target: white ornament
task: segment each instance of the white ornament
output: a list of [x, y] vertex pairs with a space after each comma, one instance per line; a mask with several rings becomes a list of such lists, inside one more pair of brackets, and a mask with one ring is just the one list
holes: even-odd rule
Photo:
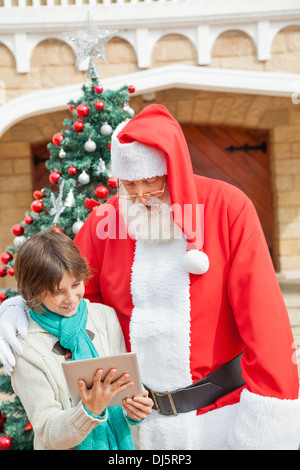
[[60, 158], [64, 158], [66, 154], [66, 153], [62, 147], [59, 152], [59, 156]]
[[78, 233], [82, 226], [83, 226], [84, 222], [82, 222], [79, 218], [72, 226], [72, 230], [75, 235]]
[[91, 152], [95, 151], [96, 147], [96, 143], [89, 138], [87, 142], [85, 142], [84, 147], [87, 152]]
[[192, 274], [197, 274], [197, 275], [206, 273], [208, 271], [209, 267], [209, 261], [208, 257], [204, 252], [193, 249], [194, 250], [187, 251], [184, 256], [183, 261], [183, 266], [186, 271]]
[[112, 127], [107, 123], [105, 122], [101, 127], [100, 131], [102, 135], [107, 136], [111, 135], [112, 131]]
[[72, 188], [67, 195], [64, 204], [64, 206], [70, 208], [75, 207], [75, 200]]
[[105, 173], [106, 169], [105, 163], [102, 159], [101, 157], [99, 160], [99, 162], [96, 170], [96, 174], [98, 175], [102, 173]]
[[18, 248], [26, 241], [26, 237], [24, 236], [17, 236], [15, 237], [13, 242], [15, 247]]
[[64, 205], [62, 201], [63, 191], [65, 180], [62, 180], [62, 182], [60, 185], [59, 193], [57, 197], [55, 195], [52, 191], [50, 195], [53, 207], [50, 211], [50, 215], [54, 215], [55, 216], [53, 220], [53, 225], [58, 221], [61, 214], [64, 210], [65, 209]]
[[135, 111], [130, 107], [128, 103], [125, 103], [123, 107], [123, 110], [128, 113], [129, 113], [131, 117], [133, 117], [135, 113]]
[[88, 174], [87, 174], [85, 170], [79, 175], [78, 179], [79, 183], [84, 184], [84, 185], [89, 183], [90, 182], [90, 178]]

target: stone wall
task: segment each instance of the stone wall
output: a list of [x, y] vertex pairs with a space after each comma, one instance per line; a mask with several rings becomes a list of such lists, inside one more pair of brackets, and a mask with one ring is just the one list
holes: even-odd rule
[[[15, 62], [13, 56], [7, 47], [0, 43], [0, 79], [6, 84], [6, 102], [23, 94], [42, 89], [69, 85], [67, 84], [84, 83], [86, 80], [86, 72], [79, 71], [75, 66], [76, 58], [72, 49], [63, 41], [56, 39], [49, 39], [39, 43], [34, 50], [31, 59], [31, 69], [29, 73], [23, 74], [18, 74], [15, 69]], [[137, 66], [135, 54], [132, 48], [127, 42], [118, 38], [114, 38], [105, 46], [109, 64], [98, 62], [103, 77], [135, 72], [137, 70]]]
[[[292, 73], [300, 73], [300, 26], [291, 26], [280, 31], [275, 37], [272, 44], [272, 50], [271, 59], [267, 61], [258, 61], [256, 51], [255, 45], [250, 36], [240, 31], [229, 31], [222, 34], [215, 40], [212, 50], [212, 60], [209, 66], [214, 67], [248, 70], [273, 71], [284, 71]], [[176, 62], [177, 63], [197, 64], [197, 60], [195, 48], [188, 38], [174, 34], [170, 34], [163, 37], [154, 47], [152, 55], [152, 67], [157, 67]]]
[[293, 73], [300, 73], [300, 28], [297, 26], [291, 26], [280, 31], [275, 37], [272, 44], [271, 59], [267, 61], [257, 61], [255, 46], [251, 38], [244, 33], [237, 31], [226, 32], [217, 38], [212, 51], [212, 61], [211, 66], [229, 68], [248, 70], [275, 71], [282, 71]]
[[[75, 55], [71, 48], [64, 42], [57, 39], [48, 39], [38, 44], [33, 52], [31, 60], [31, 72], [26, 74], [18, 74], [15, 69], [15, 61], [12, 54], [6, 46], [0, 43], [0, 79], [6, 83], [6, 101], [26, 93], [39, 89], [84, 82], [87, 74], [79, 71], [75, 66]], [[247, 70], [282, 71], [300, 73], [300, 27], [287, 27], [275, 36], [272, 46], [272, 55], [270, 60], [263, 62], [257, 60], [255, 47], [251, 38], [244, 33], [239, 31], [225, 32], [218, 37], [213, 45], [211, 67], [231, 68]], [[171, 34], [163, 37], [155, 44], [152, 53], [152, 67], [158, 67], [172, 63], [197, 64], [196, 50], [187, 37], [176, 34]], [[131, 45], [126, 41], [115, 36], [106, 46], [106, 51], [109, 64], [98, 62], [103, 77], [107, 77], [137, 71], [138, 67], [135, 53]]]

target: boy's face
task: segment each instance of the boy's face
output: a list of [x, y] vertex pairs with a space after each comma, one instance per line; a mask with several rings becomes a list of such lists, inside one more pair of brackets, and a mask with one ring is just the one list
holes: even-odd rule
[[79, 304], [83, 297], [84, 293], [84, 284], [83, 280], [77, 280], [70, 274], [66, 272], [63, 277], [57, 289], [54, 293], [47, 293], [43, 300], [44, 306], [53, 312], [65, 317], [70, 317], [74, 315], [77, 311]]

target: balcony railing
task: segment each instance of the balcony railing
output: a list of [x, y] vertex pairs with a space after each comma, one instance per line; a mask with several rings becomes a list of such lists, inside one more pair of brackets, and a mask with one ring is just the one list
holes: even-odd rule
[[193, 0], [0, 0], [0, 7], [7, 8], [19, 7], [23, 8], [30, 7], [53, 7], [60, 6], [67, 7], [72, 5], [81, 6], [87, 5], [91, 6], [102, 5], [118, 5], [144, 3], [152, 4], [161, 3], [185, 3]]

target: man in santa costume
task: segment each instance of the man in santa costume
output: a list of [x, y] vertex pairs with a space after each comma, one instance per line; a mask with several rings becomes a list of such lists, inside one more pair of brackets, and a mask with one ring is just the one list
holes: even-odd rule
[[[143, 449], [298, 448], [300, 440], [300, 408], [297, 367], [293, 360], [293, 339], [288, 317], [261, 227], [252, 203], [240, 190], [226, 183], [194, 175], [186, 142], [180, 126], [163, 105], [149, 105], [128, 123], [119, 125], [112, 138], [111, 158], [112, 172], [121, 182], [129, 200], [115, 197], [91, 214], [77, 236], [75, 241], [95, 273], [87, 286], [86, 295], [91, 301], [102, 301], [116, 310], [129, 349], [137, 353], [143, 383], [150, 390], [163, 393], [150, 392], [158, 408], [140, 428], [139, 445]], [[235, 366], [223, 374], [223, 366], [243, 354], [241, 358], [242, 379], [235, 371]], [[217, 377], [209, 380], [213, 385], [201, 382], [195, 392], [190, 385], [215, 372]], [[160, 210], [160, 201], [172, 209], [170, 218], [167, 211]], [[107, 223], [107, 236], [103, 232]], [[109, 204], [115, 210], [107, 210]]]
[[223, 182], [194, 175], [187, 145], [180, 126], [163, 105], [149, 105], [128, 122], [118, 126], [112, 137], [111, 157], [112, 173], [121, 181], [119, 196], [115, 196], [90, 214], [75, 240], [93, 273], [86, 288], [86, 297], [95, 302], [101, 302], [115, 308], [129, 349], [137, 353], [142, 380], [155, 404], [153, 413], [140, 427], [136, 442], [138, 448], [171, 450], [188, 449], [297, 449], [300, 441], [300, 417], [299, 382], [293, 340], [288, 316], [262, 230], [253, 204], [239, 189]]

